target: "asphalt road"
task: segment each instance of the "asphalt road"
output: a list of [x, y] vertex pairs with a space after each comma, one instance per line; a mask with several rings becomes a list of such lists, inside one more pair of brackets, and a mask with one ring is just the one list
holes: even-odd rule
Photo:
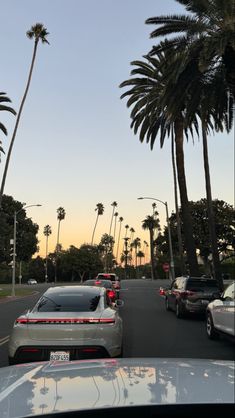
[[[205, 358], [229, 360], [234, 360], [235, 357], [234, 346], [230, 341], [223, 339], [216, 341], [210, 341], [207, 337], [205, 330], [205, 323], [203, 319], [197, 318], [177, 319], [173, 312], [167, 312], [165, 309], [164, 299], [158, 293], [159, 287], [166, 285], [166, 281], [136, 280], [127, 280], [122, 282], [122, 288], [120, 296], [124, 301], [124, 305], [120, 310], [124, 326], [124, 357], [156, 357], [179, 358]], [[40, 294], [46, 288], [45, 285], [39, 285], [34, 287], [39, 293], [33, 296], [27, 297], [13, 301], [0, 303], [0, 367], [7, 366], [7, 347], [8, 339], [14, 320], [25, 310], [34, 305]]]

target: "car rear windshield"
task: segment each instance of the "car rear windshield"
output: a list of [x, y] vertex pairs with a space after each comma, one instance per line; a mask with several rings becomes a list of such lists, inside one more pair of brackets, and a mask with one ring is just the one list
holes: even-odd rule
[[189, 290], [193, 290], [197, 291], [202, 290], [202, 291], [206, 289], [213, 289], [218, 290], [218, 286], [216, 281], [215, 280], [207, 279], [189, 279], [186, 284], [186, 289]]
[[79, 292], [73, 294], [69, 293], [55, 294], [48, 296], [44, 295], [40, 300], [35, 309], [39, 312], [92, 312], [96, 310], [100, 299], [100, 294], [88, 294]]
[[116, 278], [115, 274], [99, 274], [97, 278], [99, 280], [103, 280], [101, 279], [105, 280], [109, 280], [113, 281], [117, 279]]
[[86, 285], [91, 286], [95, 286], [107, 288], [112, 288], [112, 282], [109, 280], [100, 280], [99, 278], [95, 280], [88, 280], [83, 284]]

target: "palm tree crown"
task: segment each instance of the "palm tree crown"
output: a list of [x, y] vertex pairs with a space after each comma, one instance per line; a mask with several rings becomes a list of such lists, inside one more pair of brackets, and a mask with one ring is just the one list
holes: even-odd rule
[[[7, 111], [15, 115], [17, 115], [16, 114], [15, 110], [11, 107], [1, 103], [7, 102], [7, 103], [11, 102], [10, 98], [8, 98], [4, 92], [0, 92], [0, 111]], [[7, 134], [7, 130], [4, 124], [0, 122], [0, 129], [6, 136]], [[0, 139], [0, 163], [1, 161], [1, 153], [4, 153], [4, 150], [2, 146], [2, 142]]]
[[[234, 0], [228, 0], [224, 1], [218, 0], [175, 0], [184, 5], [186, 9], [190, 14], [182, 15], [169, 15], [149, 18], [145, 23], [158, 25], [158, 28], [151, 33], [151, 38], [170, 35], [169, 43], [169, 47], [175, 47], [180, 50], [185, 49], [190, 45], [190, 49], [198, 50], [199, 69], [203, 72], [214, 67], [217, 62], [222, 61], [225, 68], [227, 84], [235, 99], [235, 4]], [[160, 44], [153, 48], [150, 54], [154, 54], [163, 48]]]
[[43, 43], [45, 43], [49, 44], [48, 40], [46, 38], [49, 34], [49, 33], [42, 23], [36, 23], [35, 25], [31, 26], [31, 29], [26, 32], [26, 34], [29, 39], [33, 39], [33, 37], [38, 44], [39, 40]]

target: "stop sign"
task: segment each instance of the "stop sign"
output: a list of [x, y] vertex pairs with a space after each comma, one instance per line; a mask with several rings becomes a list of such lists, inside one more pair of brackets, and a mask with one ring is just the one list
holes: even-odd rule
[[168, 263], [164, 263], [162, 266], [164, 271], [167, 272], [169, 272], [170, 267]]

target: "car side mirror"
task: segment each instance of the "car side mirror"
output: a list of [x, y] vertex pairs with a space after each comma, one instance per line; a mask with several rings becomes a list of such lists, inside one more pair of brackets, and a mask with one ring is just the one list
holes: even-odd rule
[[113, 307], [117, 307], [117, 308], [125, 306], [124, 305], [124, 301], [120, 299], [118, 299], [114, 302], [116, 303], [113, 303]]

